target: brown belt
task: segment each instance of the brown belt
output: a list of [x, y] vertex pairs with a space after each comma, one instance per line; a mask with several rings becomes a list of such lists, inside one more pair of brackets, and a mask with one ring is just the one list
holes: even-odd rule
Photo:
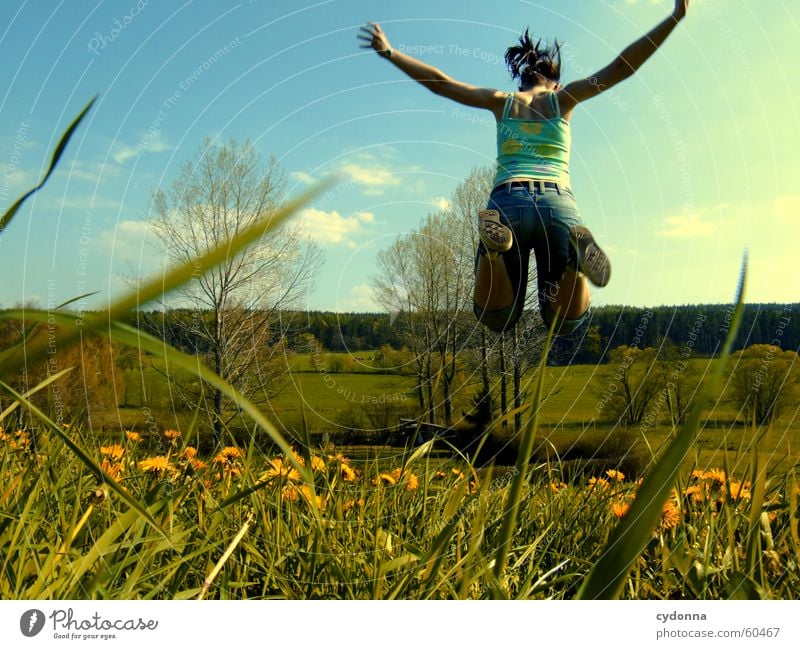
[[491, 192], [503, 191], [508, 192], [516, 188], [520, 188], [525, 189], [531, 193], [542, 193], [548, 189], [557, 191], [559, 194], [563, 193], [574, 197], [570, 188], [562, 184], [555, 181], [539, 180], [523, 180], [509, 181], [496, 186]]

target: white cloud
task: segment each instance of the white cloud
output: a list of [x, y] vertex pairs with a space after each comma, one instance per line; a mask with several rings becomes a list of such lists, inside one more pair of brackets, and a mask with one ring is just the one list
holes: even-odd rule
[[62, 169], [56, 170], [58, 175], [66, 178], [86, 181], [96, 183], [105, 177], [116, 176], [120, 176], [120, 170], [118, 166], [112, 163], [85, 163], [75, 158], [69, 166]]
[[121, 143], [117, 146], [113, 155], [113, 159], [117, 164], [122, 164], [144, 152], [152, 153], [156, 153], [172, 149], [159, 132], [152, 135], [148, 134], [134, 147]]
[[451, 204], [449, 200], [445, 197], [438, 196], [440, 197], [435, 197], [430, 199], [429, 202], [440, 210], [443, 211], [447, 210]]
[[800, 223], [800, 195], [788, 195], [777, 198], [774, 202], [773, 209], [779, 223], [786, 224], [796, 224]]
[[340, 171], [354, 182], [361, 185], [365, 185], [373, 189], [381, 187], [399, 185], [400, 181], [389, 168], [378, 164], [367, 166], [355, 163], [348, 163], [341, 165]]
[[157, 241], [153, 227], [147, 221], [135, 220], [121, 220], [114, 229], [102, 230], [97, 237], [98, 249], [105, 251], [118, 262], [126, 263], [137, 269], [138, 274], [147, 274], [159, 265], [163, 258], [152, 244]]
[[290, 173], [290, 179], [294, 180], [303, 184], [312, 184], [317, 181], [313, 176], [303, 171], [296, 171]]
[[383, 310], [375, 301], [373, 288], [366, 284], [362, 284], [351, 287], [349, 294], [345, 297], [337, 300], [336, 306], [336, 310], [342, 312], [382, 312]]
[[657, 235], [673, 238], [691, 238], [708, 236], [716, 232], [720, 224], [716, 223], [706, 222], [702, 220], [702, 213], [697, 212], [684, 215], [678, 215], [667, 217], [665, 221], [667, 228], [656, 233]]
[[7, 199], [15, 200], [18, 194], [22, 194], [31, 188], [36, 182], [32, 174], [22, 169], [14, 169], [10, 171], [0, 169], [0, 188], [5, 190]]
[[374, 223], [374, 214], [367, 212], [361, 212], [348, 216], [342, 216], [338, 211], [326, 211], [312, 208], [308, 208], [301, 211], [299, 221], [309, 237], [322, 244], [335, 245], [345, 245], [351, 248], [357, 247], [355, 243], [350, 236], [362, 231], [363, 223]]

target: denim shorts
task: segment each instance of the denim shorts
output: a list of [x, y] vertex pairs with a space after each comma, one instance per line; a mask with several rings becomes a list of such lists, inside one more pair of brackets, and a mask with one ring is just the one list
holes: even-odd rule
[[[574, 267], [574, 259], [569, 240], [569, 228], [582, 223], [574, 197], [568, 189], [538, 186], [497, 186], [491, 193], [487, 208], [500, 211], [500, 220], [512, 230], [514, 237], [513, 247], [502, 256], [515, 294], [514, 302], [507, 308], [495, 311], [486, 311], [474, 304], [475, 316], [491, 330], [498, 332], [511, 328], [522, 316], [527, 290], [530, 256], [531, 249], [535, 256], [538, 291], [538, 305], [544, 323], [549, 327], [556, 315], [548, 296], [552, 297], [556, 286], [563, 276], [569, 264]], [[584, 322], [588, 315], [588, 310], [575, 320], [561, 319], [557, 326], [557, 333], [564, 334], [572, 332]], [[480, 243], [475, 264], [476, 272], [479, 258], [484, 250]]]

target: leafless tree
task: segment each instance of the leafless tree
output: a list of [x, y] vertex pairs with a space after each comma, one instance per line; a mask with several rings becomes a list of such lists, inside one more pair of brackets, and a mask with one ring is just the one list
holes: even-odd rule
[[[173, 307], [187, 308], [191, 316], [175, 319], [184, 329], [185, 338], [194, 342], [196, 353], [205, 358], [215, 372], [245, 395], [257, 401], [268, 396], [275, 386], [276, 376], [283, 371], [280, 352], [286, 324], [281, 315], [297, 304], [315, 278], [321, 264], [321, 252], [304, 235], [300, 227], [283, 227], [269, 233], [243, 253], [231, 256], [223, 263], [205, 273], [199, 273], [180, 293]], [[168, 189], [154, 191], [151, 221], [166, 259], [173, 262], [191, 261], [222, 244], [255, 222], [275, 212], [283, 200], [284, 178], [274, 157], [264, 164], [252, 143], [230, 140], [221, 146], [206, 140], [193, 159], [185, 163]], [[238, 413], [235, 404], [227, 404], [220, 390], [205, 388], [202, 397], [212, 418], [215, 436], [219, 439], [225, 424]]]

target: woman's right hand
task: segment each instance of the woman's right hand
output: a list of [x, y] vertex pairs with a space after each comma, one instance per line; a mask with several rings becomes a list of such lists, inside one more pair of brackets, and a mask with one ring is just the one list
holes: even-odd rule
[[686, 15], [688, 7], [690, 0], [675, 0], [675, 7], [673, 12], [673, 16], [676, 21], [683, 19]]

